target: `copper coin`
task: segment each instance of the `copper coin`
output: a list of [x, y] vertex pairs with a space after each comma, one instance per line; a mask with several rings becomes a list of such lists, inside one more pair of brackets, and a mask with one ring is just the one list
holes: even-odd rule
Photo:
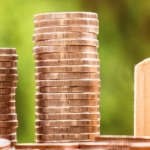
[[17, 120], [17, 116], [14, 112], [13, 114], [0, 114], [0, 121], [4, 121], [13, 120]]
[[16, 106], [16, 102], [14, 101], [8, 101], [6, 102], [0, 102], [0, 108], [2, 108], [5, 107], [3, 108], [8, 107], [15, 107]]
[[51, 149], [55, 149], [59, 150], [57, 149], [64, 150], [69, 149], [67, 150], [72, 149], [78, 149], [78, 143], [40, 143], [42, 144], [34, 143], [31, 144], [29, 143], [25, 144], [17, 144], [15, 147], [15, 149], [44, 149], [42, 150]]
[[10, 140], [16, 140], [16, 134], [2, 134], [1, 133], [0, 138], [2, 138]]
[[99, 98], [99, 94], [97, 93], [37, 93], [36, 95], [36, 99], [97, 99]]
[[149, 150], [150, 148], [150, 143], [144, 143], [146, 142], [142, 143], [139, 142], [135, 143], [130, 144], [129, 148], [130, 146], [129, 150]]
[[75, 65], [88, 65], [93, 66], [91, 65], [98, 66], [100, 63], [101, 62], [97, 59], [59, 59], [57, 60], [45, 60], [35, 61], [35, 66], [60, 66]]
[[0, 54], [16, 54], [16, 48], [0, 48]]
[[61, 121], [57, 120], [36, 120], [36, 126], [45, 126], [58, 127], [65, 126], [63, 127], [68, 126], [68, 127], [73, 126], [96, 126], [100, 124], [100, 120], [98, 119], [96, 120], [73, 120], [69, 121], [71, 120], [66, 120], [62, 121], [61, 119]]
[[62, 79], [60, 80], [65, 79], [99, 79], [100, 75], [99, 76], [99, 72], [95, 73], [85, 73], [81, 72], [83, 73], [79, 72], [80, 73], [76, 72], [74, 74], [74, 72], [72, 73], [50, 73], [36, 74], [35, 76], [36, 80], [47, 80], [58, 79]]
[[65, 114], [66, 113], [77, 113], [90, 112], [88, 113], [95, 112], [99, 112], [99, 107], [97, 106], [92, 107], [94, 106], [86, 106], [82, 107], [84, 106], [78, 107], [80, 106], [76, 107], [74, 106], [72, 107], [36, 107], [36, 112], [39, 113], [45, 114], [46, 113], [61, 113]]
[[12, 120], [14, 121], [0, 121], [0, 127], [3, 127], [1, 128], [6, 127], [6, 128], [9, 127], [17, 127], [18, 125], [18, 121], [16, 120]]
[[90, 86], [92, 87], [88, 86], [90, 87], [84, 86], [83, 87], [81, 86], [79, 87], [77, 86], [73, 87], [37, 87], [36, 91], [40, 93], [81, 93], [86, 92], [99, 93], [100, 91], [100, 86]]
[[6, 68], [7, 69], [0, 68], [0, 74], [17, 74], [17, 68], [10, 68], [12, 69], [8, 68], [10, 69]]
[[0, 101], [10, 101], [15, 100], [15, 94], [12, 94], [8, 95], [0, 95]]
[[6, 139], [0, 138], [0, 150], [5, 150], [10, 148], [11, 146], [11, 145], [10, 141]]
[[0, 74], [0, 81], [18, 81], [18, 75], [17, 74], [11, 75]]
[[34, 15], [34, 20], [43, 20], [58, 19], [63, 19], [70, 18], [72, 19], [75, 18], [73, 19], [78, 18], [89, 18], [98, 19], [98, 15], [97, 13], [85, 12], [59, 12], [57, 13], [46, 13]]
[[42, 33], [48, 33], [53, 32], [51, 33], [58, 32], [81, 32], [94, 33], [98, 34], [99, 32], [99, 27], [93, 26], [80, 26], [76, 25], [78, 26], [55, 26], [49, 27], [35, 28], [34, 31], [35, 34]]
[[78, 46], [74, 45], [72, 46], [46, 46], [34, 47], [33, 50], [33, 54], [37, 54], [48, 53], [70, 53], [74, 52], [72, 53], [87, 52], [94, 52], [92, 53], [96, 52], [95, 53], [97, 52], [97, 48], [93, 46]]
[[15, 111], [15, 107], [7, 107], [1, 108], [0, 106], [0, 114], [8, 114], [15, 113], [16, 109]]
[[36, 129], [36, 133], [39, 134], [61, 134], [68, 133], [66, 134], [73, 133], [95, 133], [99, 132], [99, 126], [95, 126], [89, 127], [91, 126], [86, 127], [82, 127], [78, 126], [76, 128], [76, 126], [74, 127], [37, 127]]
[[0, 61], [17, 61], [18, 60], [18, 56], [16, 55], [0, 55]]
[[7, 81], [3, 82], [5, 81], [0, 81], [0, 88], [10, 88], [15, 87], [13, 88], [17, 87], [17, 82], [13, 82]]
[[89, 99], [83, 100], [83, 99], [81, 100], [37, 100], [36, 102], [36, 106], [42, 107], [55, 106], [62, 106], [60, 107], [65, 106], [99, 106], [100, 101], [98, 100], [87, 100]]
[[[100, 118], [100, 114], [98, 113], [67, 113], [63, 114], [59, 113], [49, 114], [40, 114], [36, 113], [36, 119], [41, 120], [85, 120], [89, 119], [93, 120], [98, 119]], [[3, 117], [2, 119], [7, 119]], [[1, 120], [1, 116], [0, 114], [0, 118]], [[8, 117], [10, 117], [9, 115]]]
[[[15, 147], [16, 143], [17, 145], [17, 140], [11, 140], [11, 147]], [[12, 150], [13, 150], [13, 149], [12, 148]]]
[[0, 68], [16, 68], [17, 66], [17, 62], [15, 61], [10, 61], [6, 62], [2, 61], [0, 63]]
[[10, 128], [0, 128], [0, 135], [3, 134], [9, 134], [16, 133], [16, 128], [12, 128], [8, 127]]
[[83, 45], [87, 46], [85, 45], [99, 47], [99, 41], [95, 39], [96, 40], [92, 39], [54, 39], [52, 40], [48, 40], [35, 42], [35, 46], [52, 46], [67, 45], [76, 45], [81, 46], [79, 45]]
[[34, 34], [33, 36], [33, 40], [34, 42], [46, 40], [57, 39], [74, 39], [78, 38], [87, 39], [97, 39], [97, 34], [93, 33], [81, 32], [57, 32], [55, 33], [44, 33]]
[[15, 94], [16, 90], [16, 88], [0, 88], [0, 95], [14, 94]]
[[99, 54], [97, 53], [82, 52], [78, 52], [80, 53], [52, 53], [40, 54], [34, 55], [35, 60], [41, 60], [56, 59], [82, 59], [86, 58], [91, 59], [97, 59], [99, 58]]
[[56, 19], [48, 20], [34, 21], [34, 24], [35, 28], [54, 26], [68, 26], [77, 25], [96, 26], [98, 27], [99, 26], [99, 22], [98, 19], [93, 19], [81, 18], [78, 18], [74, 19]]
[[43, 80], [36, 80], [36, 86], [99, 86], [100, 84], [100, 80], [96, 79], [73, 79], [75, 80], [71, 79], [69, 80], [45, 80], [47, 81]]

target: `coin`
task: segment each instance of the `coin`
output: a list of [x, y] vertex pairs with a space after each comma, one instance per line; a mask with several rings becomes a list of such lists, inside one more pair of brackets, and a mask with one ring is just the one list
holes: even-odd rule
[[79, 32], [57, 32], [53, 33], [42, 33], [34, 34], [33, 37], [33, 42], [41, 41], [45, 40], [58, 39], [73, 39], [77, 38], [88, 39], [95, 39], [97, 38], [97, 34], [93, 33]]
[[42, 143], [44, 144], [32, 143], [33, 144], [27, 143], [29, 144], [19, 144], [15, 145], [15, 149], [46, 149], [44, 150], [49, 149], [61, 149], [59, 150], [65, 149], [63, 150], [67, 149], [69, 150], [70, 149], [78, 149], [78, 143]]
[[17, 74], [17, 68], [13, 68], [9, 69], [11, 68], [7, 69], [9, 68], [3, 69], [5, 68], [0, 68], [0, 74]]
[[73, 120], [69, 121], [71, 120], [65, 120], [63, 121], [61, 120], [62, 121], [56, 120], [51, 121], [53, 120], [36, 120], [36, 126], [49, 126], [53, 127], [68, 126], [95, 126], [99, 125], [100, 120], [98, 119], [96, 120]]
[[0, 64], [0, 68], [16, 68], [17, 66], [17, 62], [15, 61], [6, 61], [8, 62], [1, 61]]
[[0, 61], [17, 61], [18, 60], [18, 56], [16, 55], [0, 55]]
[[99, 106], [100, 101], [98, 100], [87, 100], [89, 99], [83, 100], [83, 99], [81, 100], [37, 100], [36, 102], [36, 106], [42, 107], [55, 106], [62, 106], [60, 107], [65, 106]]
[[129, 147], [130, 150], [149, 150], [150, 148], [150, 143], [147, 143], [143, 142], [145, 143], [141, 142], [143, 143], [138, 142], [136, 143], [131, 143]]
[[91, 126], [83, 127], [77, 126], [77, 127], [75, 126], [73, 127], [36, 127], [36, 133], [39, 134], [60, 134], [69, 133], [67, 134], [74, 133], [95, 133], [99, 132], [99, 126], [95, 126], [89, 127]]
[[2, 134], [1, 133], [0, 138], [2, 138], [10, 140], [15, 140], [16, 138], [16, 134]]
[[16, 48], [0, 48], [0, 54], [16, 54]]
[[15, 103], [16, 105], [15, 101], [9, 101], [5, 102], [0, 102], [0, 108], [7, 107], [15, 107]]
[[18, 121], [16, 120], [12, 120], [14, 121], [0, 121], [0, 127], [3, 127], [1, 128], [6, 127], [17, 127], [18, 125]]
[[93, 86], [89, 87], [83, 86], [85, 87], [81, 86], [81, 87], [76, 86], [74, 87], [37, 87], [37, 90], [36, 91], [40, 93], [78, 93], [87, 92], [96, 93], [100, 92], [100, 86]]
[[39, 140], [49, 141], [50, 140], [82, 140], [93, 139], [98, 135], [100, 134], [98, 133], [83, 133], [85, 134], [81, 133], [79, 134], [36, 134], [36, 139]]
[[17, 145], [17, 140], [11, 140], [11, 147], [15, 147], [16, 143]]
[[51, 27], [45, 27], [39, 28], [35, 28], [34, 31], [35, 34], [42, 33], [48, 33], [53, 32], [51, 33], [56, 32], [81, 32], [94, 33], [98, 34], [99, 32], [99, 27], [95, 26], [53, 26]]
[[10, 101], [15, 100], [15, 94], [12, 94], [8, 95], [0, 95], [0, 101]]
[[0, 74], [0, 81], [18, 81], [18, 75], [16, 74], [10, 75]]
[[11, 145], [10, 141], [6, 139], [0, 138], [0, 150], [9, 149]]
[[98, 59], [90, 59], [92, 60], [88, 59], [60, 59], [58, 60], [45, 60], [35, 61], [35, 66], [39, 67], [42, 66], [60, 66], [75, 65], [88, 65], [93, 66], [91, 65], [98, 66], [100, 62], [99, 61]]
[[4, 89], [0, 88], [0, 95], [15, 94], [16, 88], [2, 88]]
[[0, 128], [0, 135], [3, 134], [9, 134], [16, 133], [16, 128], [12, 128], [11, 127], [7, 128]]
[[77, 25], [81, 26], [79, 25], [94, 26], [99, 26], [99, 21], [96, 19], [79, 18], [78, 18], [76, 19], [56, 19], [48, 20], [34, 21], [34, 24], [35, 28], [54, 26], [68, 26], [73, 25]]
[[37, 93], [36, 95], [36, 99], [99, 99], [99, 93]]
[[17, 120], [17, 116], [14, 112], [13, 114], [0, 114], [0, 121], [14, 120]]
[[6, 88], [17, 87], [17, 82], [12, 82], [6, 81], [8, 82], [4, 81], [6, 82], [0, 81], [0, 88]]
[[[87, 113], [89, 114], [85, 113], [69, 113], [63, 114], [59, 113], [55, 114], [57, 113], [51, 114], [40, 114], [36, 113], [36, 119], [41, 120], [84, 120], [89, 119], [93, 120], [98, 119], [100, 118], [100, 114], [98, 113]], [[0, 118], [1, 120], [1, 116], [0, 114]]]
[[[96, 52], [95, 53], [97, 52], [97, 48], [93, 46], [82, 46], [74, 45], [72, 46], [46, 46], [34, 47], [33, 50], [33, 54], [37, 54], [48, 53], [68, 53], [75, 52], [73, 53], [84, 52], [94, 52], [92, 53]], [[72, 60], [71, 58], [70, 62]], [[76, 60], [75, 58], [74, 62]]]
[[35, 46], [52, 46], [67, 45], [80, 45], [78, 46], [82, 45], [80, 46], [84, 45], [87, 46], [85, 45], [99, 47], [99, 42], [98, 40], [90, 39], [54, 39], [52, 40], [48, 40], [35, 42]]
[[44, 20], [57, 19], [61, 19], [72, 18], [76, 19], [74, 18], [89, 18], [98, 19], [98, 14], [89, 12], [62, 12], [58, 13], [46, 13], [34, 15], [34, 20]]
[[15, 107], [7, 107], [1, 108], [0, 106], [0, 114], [8, 114], [15, 113]]
[[52, 53], [40, 54], [34, 55], [35, 60], [43, 60], [47, 59], [45, 60], [52, 59], [82, 59], [86, 58], [91, 59], [98, 59], [99, 57], [98, 53], [92, 53], [84, 52], [80, 52], [78, 53]]

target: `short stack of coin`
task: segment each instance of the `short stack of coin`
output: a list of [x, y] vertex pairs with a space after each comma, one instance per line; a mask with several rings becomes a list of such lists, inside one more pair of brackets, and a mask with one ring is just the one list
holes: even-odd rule
[[4, 138], [10, 140], [11, 140], [13, 146], [17, 141], [16, 140], [16, 128], [18, 125], [17, 117], [15, 107], [15, 95], [17, 84], [18, 79], [17, 70], [17, 65], [18, 57], [16, 54], [16, 49], [14, 48], [0, 48], [0, 138]]
[[33, 38], [35, 45], [33, 52], [35, 60], [35, 73], [37, 93], [36, 94], [36, 141], [39, 143], [84, 141], [93, 141], [99, 134], [100, 117], [99, 108], [100, 78], [99, 80], [99, 56], [97, 52], [97, 48], [99, 45], [99, 41], [97, 40], [97, 36], [99, 29], [98, 15], [95, 13], [74, 12], [70, 13], [51, 13], [35, 15], [34, 20], [35, 28]]

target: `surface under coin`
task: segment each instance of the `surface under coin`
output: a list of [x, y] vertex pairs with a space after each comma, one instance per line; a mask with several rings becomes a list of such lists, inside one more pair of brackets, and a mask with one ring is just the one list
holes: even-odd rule
[[0, 138], [2, 138], [10, 140], [16, 140], [16, 134], [0, 134]]
[[5, 127], [7, 128], [8, 127], [17, 127], [18, 125], [18, 121], [16, 120], [12, 120], [14, 121], [0, 121], [0, 127], [4, 128], [2, 127], [6, 128]]
[[57, 59], [85, 59], [83, 58], [92, 59], [97, 59], [99, 58], [99, 54], [98, 53], [84, 52], [74, 53], [70, 52], [72, 53], [52, 53], [40, 54], [34, 55], [35, 60], [42, 60]]
[[9, 134], [16, 133], [16, 128], [10, 128], [12, 127], [8, 128], [0, 128], [0, 135], [3, 134]]
[[100, 102], [97, 98], [97, 100], [87, 100], [89, 99], [83, 100], [83, 99], [81, 100], [36, 100], [36, 106], [41, 107], [55, 106], [59, 107], [57, 106], [62, 106], [60, 107], [65, 106], [63, 107], [68, 106], [99, 106]]
[[2, 108], [5, 107], [3, 108], [8, 107], [15, 107], [16, 106], [16, 102], [14, 101], [8, 101], [6, 102], [0, 102], [0, 108]]
[[99, 22], [98, 19], [94, 19], [80, 18], [75, 19], [75, 18], [73, 19], [54, 19], [48, 20], [34, 21], [34, 24], [35, 28], [54, 26], [63, 26], [78, 25], [82, 25], [86, 26], [84, 25], [91, 26], [99, 26]]
[[18, 75], [16, 74], [9, 75], [1, 74], [0, 75], [0, 81], [18, 81]]
[[10, 88], [15, 87], [13, 88], [17, 87], [17, 82], [4, 81], [0, 81], [0, 88]]
[[12, 94], [8, 95], [0, 95], [0, 101], [10, 101], [15, 100], [15, 94]]
[[34, 31], [35, 34], [42, 33], [48, 33], [52, 32], [50, 33], [59, 32], [81, 32], [94, 33], [98, 34], [99, 32], [99, 27], [95, 26], [80, 26], [76, 25], [78, 26], [55, 26], [49, 27], [35, 28]]
[[81, 32], [56, 32], [54, 33], [42, 33], [34, 34], [33, 36], [33, 40], [34, 42], [46, 40], [57, 39], [77, 39], [75, 38], [79, 39], [77, 38], [88, 39], [97, 39], [97, 34], [93, 33]]
[[16, 48], [0, 48], [0, 54], [16, 54]]
[[7, 69], [9, 68], [3, 69], [5, 68], [0, 68], [0, 74], [17, 74], [17, 68], [11, 68]]
[[0, 61], [0, 68], [16, 68], [17, 66], [17, 62], [15, 61], [11, 61], [3, 62], [5, 61]]
[[3, 114], [8, 114], [15, 113], [16, 109], [15, 111], [15, 107], [7, 107], [1, 108], [0, 106], [0, 115]]
[[0, 88], [0, 95], [14, 94], [15, 94], [16, 88]]
[[18, 56], [16, 55], [11, 55], [7, 54], [9, 55], [0, 55], [0, 61], [17, 61], [18, 60]]
[[72, 133], [95, 133], [99, 132], [99, 126], [95, 126], [89, 127], [91, 126], [86, 127], [82, 127], [78, 126], [76, 128], [76, 126], [74, 127], [36, 127], [36, 133], [39, 134], [60, 134], [69, 133], [67, 134]]
[[47, 126], [56, 127], [60, 127], [65, 126], [63, 127], [68, 126], [96, 126], [100, 124], [100, 120], [98, 119], [96, 120], [73, 120], [69, 121], [71, 120], [63, 120], [65, 121], [60, 120], [62, 121], [56, 120], [57, 121], [53, 120], [54, 121], [50, 120], [36, 120], [36, 126]]
[[97, 48], [93, 46], [80, 46], [74, 45], [72, 46], [44, 46], [34, 47], [33, 50], [33, 54], [37, 54], [48, 53], [66, 53], [70, 52], [68, 53], [74, 52], [72, 53], [85, 52], [94, 52], [92, 53], [96, 52], [95, 53], [97, 52]]
[[36, 99], [99, 99], [99, 93], [37, 93], [36, 95]]
[[70, 18], [72, 19], [75, 18], [73, 19], [78, 18], [89, 18], [98, 19], [98, 15], [97, 13], [85, 12], [59, 12], [57, 13], [46, 13], [34, 15], [34, 20], [43, 20], [58, 19], [63, 19]]
[[14, 112], [13, 114], [0, 114], [0, 121], [6, 121], [13, 120], [17, 120], [17, 116]]
[[35, 66], [39, 67], [42, 66], [60, 66], [75, 65], [88, 65], [93, 66], [91, 65], [98, 66], [100, 63], [101, 62], [97, 59], [63, 59], [55, 60], [57, 59], [53, 60], [55, 59], [51, 60], [45, 60], [35, 61]]
[[51, 40], [48, 40], [35, 42], [35, 46], [52, 46], [67, 45], [80, 45], [78, 46], [83, 45], [87, 45], [92, 46], [99, 47], [99, 41], [95, 39], [55, 39]]
[[90, 87], [84, 86], [79, 86], [81, 87], [76, 86], [74, 87], [37, 87], [36, 91], [39, 93], [81, 93], [85, 92], [98, 93], [100, 92], [100, 86], [88, 86]]
[[11, 145], [10, 141], [6, 139], [0, 138], [0, 150], [4, 150], [9, 149]]
[[36, 134], [36, 139], [39, 140], [49, 141], [50, 140], [82, 140], [95, 139], [96, 136], [100, 134], [98, 133], [81, 133], [79, 134]]

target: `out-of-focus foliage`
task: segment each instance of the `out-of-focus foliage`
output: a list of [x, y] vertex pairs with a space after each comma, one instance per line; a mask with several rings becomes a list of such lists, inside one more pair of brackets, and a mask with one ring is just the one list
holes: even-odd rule
[[101, 63], [101, 71], [100, 75], [101, 79], [101, 94], [100, 96], [101, 100], [100, 104], [101, 120], [101, 134], [120, 134], [133, 135], [133, 115], [134, 111], [133, 107], [134, 93], [133, 89], [134, 85], [134, 65], [146, 58], [150, 56], [150, 42], [149, 44], [150, 36], [150, 1], [136, 0], [0, 0], [0, 47], [16, 47], [18, 56], [19, 56], [18, 67], [19, 80], [16, 95], [17, 111], [19, 123], [19, 126], [17, 130], [18, 142], [34, 142], [35, 134], [35, 95], [34, 58], [32, 54], [33, 43], [32, 42], [32, 37], [34, 29], [33, 18], [34, 14], [50, 12], [82, 11], [94, 12], [98, 13], [100, 28], [98, 38], [100, 42], [100, 46], [98, 50]]

